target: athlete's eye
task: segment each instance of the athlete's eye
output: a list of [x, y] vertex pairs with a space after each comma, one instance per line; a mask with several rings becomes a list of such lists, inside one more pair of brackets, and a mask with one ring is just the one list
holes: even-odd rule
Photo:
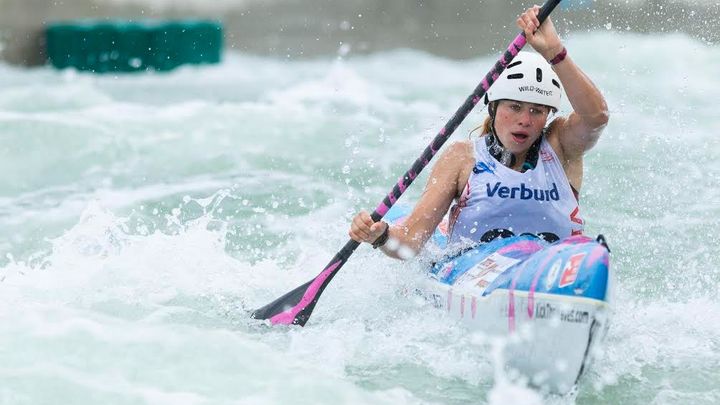
[[542, 116], [548, 115], [548, 111], [546, 109], [539, 107], [530, 107], [530, 111], [531, 115], [539, 117]]
[[510, 107], [514, 112], [518, 112], [522, 110], [522, 108], [520, 104], [516, 104], [514, 103], [510, 105]]

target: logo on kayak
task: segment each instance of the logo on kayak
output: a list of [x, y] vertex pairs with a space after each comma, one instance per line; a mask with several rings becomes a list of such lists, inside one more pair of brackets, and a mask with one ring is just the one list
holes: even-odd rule
[[475, 265], [462, 275], [454, 284], [458, 286], [474, 286], [483, 291], [501, 274], [506, 270], [520, 262], [520, 260], [504, 256], [498, 253], [493, 253]]
[[555, 283], [560, 272], [561, 265], [563, 260], [557, 259], [554, 263], [550, 269], [546, 278], [545, 283], [546, 290], [550, 290]]
[[557, 201], [560, 199], [558, 189], [556, 183], [552, 183], [552, 188], [548, 189], [535, 189], [527, 187], [525, 183], [521, 183], [519, 187], [511, 187], [503, 186], [501, 182], [496, 182], [493, 187], [490, 183], [486, 184], [487, 197], [492, 197], [496, 196], [503, 199], [514, 199], [529, 200], [533, 199], [537, 201]]
[[444, 279], [448, 277], [451, 273], [455, 267], [455, 263], [456, 262], [452, 261], [442, 267], [440, 271], [438, 272], [438, 276], [440, 279]]
[[580, 253], [570, 257], [566, 264], [564, 268], [559, 282], [558, 287], [561, 288], [571, 285], [576, 281], [579, 269], [582, 262], [586, 254], [584, 253]]
[[537, 319], [558, 319], [562, 322], [573, 323], [580, 323], [585, 324], [589, 323], [590, 315], [588, 311], [584, 311], [572, 308], [559, 308], [549, 303], [537, 303], [534, 312]]

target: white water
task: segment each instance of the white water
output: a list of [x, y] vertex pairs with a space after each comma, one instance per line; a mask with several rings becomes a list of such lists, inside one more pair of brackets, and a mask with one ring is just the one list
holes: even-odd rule
[[[647, 37], [606, 32], [569, 38], [568, 49], [608, 97], [612, 121], [596, 148], [588, 154], [581, 201], [591, 234], [605, 233], [612, 250], [612, 267], [617, 276], [615, 313], [604, 349], [573, 397], [549, 398], [508, 381], [493, 365], [492, 348], [426, 304], [403, 295], [422, 277], [418, 263], [396, 263], [363, 246], [328, 287], [306, 328], [271, 328], [248, 319], [247, 314], [315, 276], [346, 240], [348, 217], [358, 209], [374, 207], [476, 85], [497, 57], [493, 55], [461, 63], [410, 51], [294, 62], [231, 54], [220, 67], [184, 68], [167, 75], [96, 76], [42, 69], [23, 70], [0, 65], [0, 328], [0, 404], [73, 404], [388, 403], [633, 403], [715, 403], [720, 401], [720, 284], [718, 227], [720, 214], [720, 127], [713, 98], [720, 88], [720, 50], [678, 35]], [[484, 116], [476, 110], [453, 137], [462, 139]], [[402, 198], [409, 202], [421, 192], [423, 177]]]

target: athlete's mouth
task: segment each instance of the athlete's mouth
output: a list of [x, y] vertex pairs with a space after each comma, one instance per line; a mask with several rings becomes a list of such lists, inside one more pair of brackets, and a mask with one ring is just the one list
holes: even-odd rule
[[529, 137], [529, 135], [525, 133], [519, 132], [513, 132], [512, 134], [513, 140], [517, 143], [524, 143]]

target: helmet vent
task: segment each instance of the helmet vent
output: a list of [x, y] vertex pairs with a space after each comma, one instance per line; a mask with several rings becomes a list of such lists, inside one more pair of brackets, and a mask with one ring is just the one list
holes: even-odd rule
[[521, 73], [516, 73], [507, 76], [508, 79], [521, 79], [525, 76]]
[[552, 84], [556, 86], [559, 90], [560, 89], [560, 85], [554, 78], [552, 81]]
[[542, 70], [540, 68], [536, 68], [536, 78], [537, 82], [542, 82]]
[[522, 63], [522, 61], [516, 61], [514, 62], [509, 65], [508, 65], [506, 69], [509, 69], [514, 67]]

